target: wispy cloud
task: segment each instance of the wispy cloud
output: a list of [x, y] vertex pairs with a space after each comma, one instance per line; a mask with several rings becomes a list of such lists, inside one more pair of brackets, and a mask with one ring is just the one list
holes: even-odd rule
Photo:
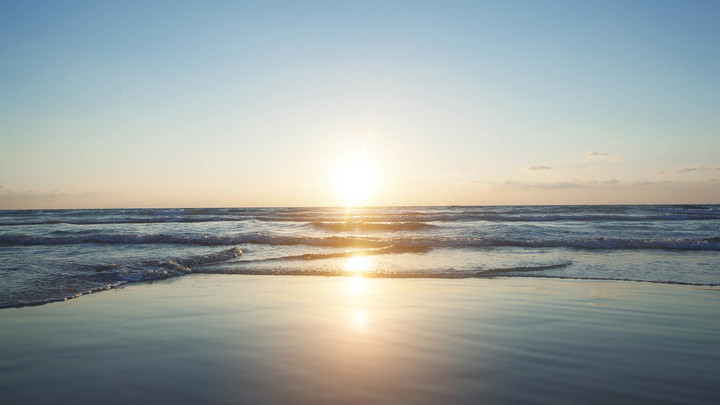
[[645, 186], [648, 185], [669, 184], [673, 182], [671, 181], [652, 181], [642, 180], [638, 180], [633, 183], [635, 185]]
[[535, 188], [542, 189], [565, 189], [583, 187], [582, 183], [578, 182], [574, 182], [560, 181], [562, 182], [550, 183], [538, 183], [534, 185]]
[[501, 188], [529, 189], [546, 190], [554, 190], [580, 188], [622, 186], [620, 187], [633, 186], [646, 186], [668, 184], [675, 182], [665, 180], [663, 181], [655, 181], [639, 179], [633, 182], [623, 182], [614, 177], [607, 180], [591, 180], [585, 181], [577, 179], [572, 181], [562, 181], [546, 183], [544, 182], [530, 183], [526, 183], [514, 181], [506, 181], [495, 185]]
[[525, 170], [534, 171], [544, 171], [551, 170], [552, 168], [548, 166], [542, 165], [540, 166], [535, 166], [529, 167]]
[[617, 162], [621, 162], [626, 160], [623, 156], [618, 156], [610, 152], [601, 152], [595, 151], [593, 152], [588, 152], [586, 155], [587, 158], [598, 159], [607, 159], [612, 158], [613, 161]]
[[720, 166], [707, 168], [702, 165], [699, 165], [695, 167], [687, 167], [679, 169], [678, 172], [683, 173], [693, 172], [698, 171], [713, 171], [720, 170]]
[[621, 182], [615, 178], [612, 178], [607, 180], [601, 181], [592, 180], [588, 181], [588, 184], [602, 184], [607, 185], [618, 184]]
[[29, 190], [21, 190], [9, 189], [3, 186], [0, 186], [0, 201], [11, 201], [15, 200], [36, 199], [43, 199], [56, 197], [64, 195], [59, 192], [55, 191], [49, 192], [40, 192]]
[[78, 197], [90, 197], [107, 196], [106, 194], [93, 192], [88, 192], [72, 194], [61, 192], [56, 190], [50, 191], [20, 190], [16, 189], [10, 189], [0, 185], [0, 201], [36, 200], [40, 200], [57, 198]]
[[565, 189], [582, 187], [584, 185], [579, 181], [562, 181], [550, 183], [538, 182], [540, 183], [525, 183], [514, 181], [507, 181], [498, 185], [502, 187], [518, 188], [541, 189]]

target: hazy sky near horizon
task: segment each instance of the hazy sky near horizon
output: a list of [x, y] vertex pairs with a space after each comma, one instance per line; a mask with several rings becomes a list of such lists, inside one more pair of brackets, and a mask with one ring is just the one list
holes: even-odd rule
[[343, 205], [333, 186], [335, 172], [346, 157], [363, 149], [379, 177], [368, 205], [645, 203], [720, 203], [720, 19], [720, 1], [476, 1], [472, 2], [328, 1], [249, 2], [231, 1], [4, 1], [0, 2], [0, 208], [42, 208]]

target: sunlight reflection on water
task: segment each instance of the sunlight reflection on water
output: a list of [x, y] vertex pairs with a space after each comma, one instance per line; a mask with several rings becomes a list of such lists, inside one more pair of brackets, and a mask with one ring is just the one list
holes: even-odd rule
[[346, 296], [347, 302], [355, 308], [350, 313], [350, 324], [353, 330], [357, 331], [361, 331], [365, 329], [368, 320], [366, 296], [368, 292], [367, 290], [368, 286], [367, 281], [362, 275], [372, 269], [376, 264], [373, 260], [365, 256], [355, 256], [347, 259], [344, 265], [345, 270], [352, 275], [348, 278], [347, 289], [351, 293]]
[[372, 270], [377, 266], [376, 262], [372, 259], [366, 256], [355, 256], [348, 258], [344, 266], [344, 267], [347, 272], [359, 274], [366, 273]]
[[359, 311], [355, 311], [352, 315], [352, 326], [357, 330], [363, 330], [367, 323], [367, 317], [365, 312], [358, 310]]

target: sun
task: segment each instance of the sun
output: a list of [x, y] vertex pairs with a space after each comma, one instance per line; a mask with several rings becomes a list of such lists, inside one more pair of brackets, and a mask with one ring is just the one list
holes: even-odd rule
[[344, 199], [349, 206], [365, 203], [375, 189], [377, 182], [377, 175], [374, 167], [367, 157], [366, 153], [362, 152], [348, 157], [341, 163], [336, 173], [335, 180], [335, 187], [340, 197]]

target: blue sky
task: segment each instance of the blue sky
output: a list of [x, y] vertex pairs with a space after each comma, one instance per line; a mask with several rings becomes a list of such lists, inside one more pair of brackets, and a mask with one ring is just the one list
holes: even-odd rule
[[346, 156], [364, 149], [380, 178], [369, 205], [720, 202], [720, 3], [711, 1], [343, 2], [287, 2], [71, 1], [39, 2], [0, 1], [0, 208], [156, 206], [342, 205], [333, 188], [333, 174]]

